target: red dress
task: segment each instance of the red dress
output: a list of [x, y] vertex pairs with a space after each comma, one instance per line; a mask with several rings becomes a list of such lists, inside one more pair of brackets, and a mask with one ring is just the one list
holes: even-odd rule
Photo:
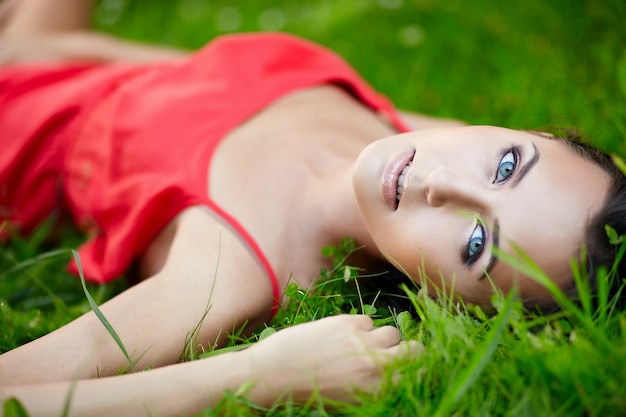
[[281, 96], [295, 90], [326, 83], [335, 83], [349, 90], [364, 104], [385, 115], [399, 131], [408, 131], [388, 100], [371, 89], [345, 61], [329, 50], [286, 34], [246, 34], [220, 37], [185, 60], [142, 65], [125, 63], [4, 66], [0, 71], [0, 218], [27, 232], [58, 208], [69, 209], [77, 225], [91, 236], [79, 251], [86, 279], [103, 283], [119, 277], [147, 247], [156, 234], [180, 211], [194, 205], [206, 205], [230, 225], [249, 246], [271, 279], [276, 300], [281, 295], [277, 279], [269, 263], [251, 235], [210, 198], [207, 172], [213, 153], [226, 134]]

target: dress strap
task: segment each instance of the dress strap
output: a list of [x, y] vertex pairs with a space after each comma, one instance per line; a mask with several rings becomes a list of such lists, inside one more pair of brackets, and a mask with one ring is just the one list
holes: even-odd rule
[[225, 221], [227, 225], [231, 227], [234, 232], [241, 237], [243, 241], [249, 249], [254, 255], [257, 261], [265, 271], [269, 279], [272, 286], [273, 302], [271, 314], [271, 318], [274, 318], [278, 311], [280, 306], [281, 291], [277, 276], [269, 261], [254, 238], [248, 232], [236, 219], [218, 205], [212, 199], [208, 199], [204, 203], [208, 208]]

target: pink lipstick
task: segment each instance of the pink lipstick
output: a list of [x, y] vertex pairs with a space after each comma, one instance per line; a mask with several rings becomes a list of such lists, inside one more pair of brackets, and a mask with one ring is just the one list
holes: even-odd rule
[[384, 200], [391, 209], [395, 211], [398, 207], [398, 203], [399, 188], [403, 186], [402, 184], [398, 184], [398, 180], [402, 172], [413, 159], [415, 151], [413, 150], [409, 150], [396, 155], [392, 158], [383, 171], [382, 184], [382, 192]]

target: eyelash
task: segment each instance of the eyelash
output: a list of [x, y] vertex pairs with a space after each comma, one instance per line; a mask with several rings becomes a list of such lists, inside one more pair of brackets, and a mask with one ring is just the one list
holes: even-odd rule
[[[498, 164], [493, 184], [500, 184], [508, 180], [514, 174], [517, 169], [519, 161], [519, 150], [517, 147], [513, 147], [506, 150], [503, 154]], [[481, 255], [485, 246], [486, 236], [485, 228], [480, 220], [477, 223], [467, 244], [467, 250], [464, 256], [466, 265], [470, 266], [476, 262]], [[472, 254], [472, 241], [480, 245], [477, 249], [476, 248]], [[507, 163], [508, 171], [501, 171], [502, 167]], [[512, 159], [507, 157], [510, 153]], [[500, 178], [500, 176], [505, 176], [504, 178]]]
[[[514, 174], [518, 166], [519, 158], [519, 149], [515, 146], [504, 151], [496, 169], [496, 174], [492, 184], [500, 184], [504, 182]], [[505, 174], [501, 174], [501, 170], [504, 163], [509, 164], [510, 170], [511, 171], [505, 172], [509, 175], [499, 180], [499, 176]], [[507, 155], [511, 155], [512, 160], [508, 160]], [[507, 159], [507, 161], [504, 160]]]
[[[474, 229], [467, 245], [467, 250], [465, 254], [464, 259], [466, 265], [470, 266], [475, 263], [482, 253], [485, 245], [486, 238], [485, 234], [485, 229], [483, 225], [479, 220]], [[480, 247], [477, 248], [473, 254], [472, 251], [472, 244], [476, 239], [480, 239]], [[476, 235], [480, 232], [480, 236]]]

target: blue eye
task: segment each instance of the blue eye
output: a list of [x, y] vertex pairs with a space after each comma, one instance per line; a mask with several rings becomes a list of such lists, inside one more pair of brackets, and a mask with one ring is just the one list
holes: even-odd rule
[[473, 264], [483, 251], [485, 244], [485, 232], [482, 223], [478, 222], [469, 240], [467, 251], [467, 257], [466, 263], [469, 265]]
[[492, 182], [495, 184], [501, 183], [510, 177], [514, 172], [517, 166], [518, 162], [518, 156], [516, 150], [510, 150], [504, 155], [500, 161], [498, 166], [495, 180]]

